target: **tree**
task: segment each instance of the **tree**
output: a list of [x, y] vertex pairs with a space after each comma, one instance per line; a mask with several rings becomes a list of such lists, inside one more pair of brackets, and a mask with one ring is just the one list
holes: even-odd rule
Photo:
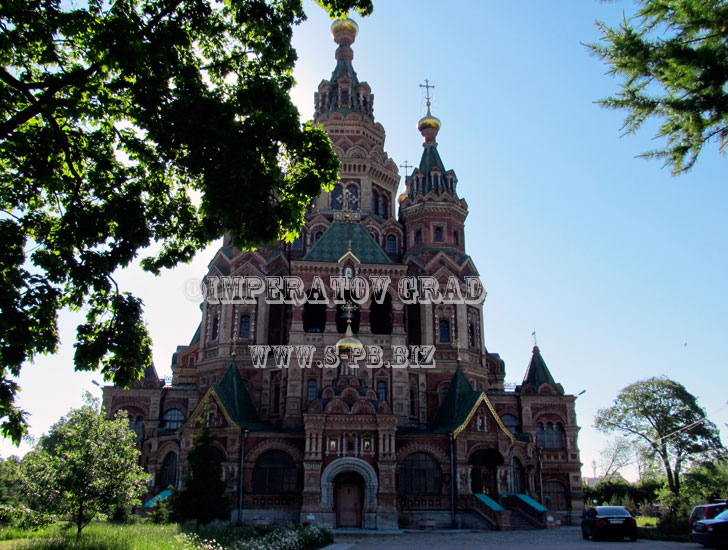
[[96, 401], [89, 397], [85, 406], [71, 411], [52, 426], [48, 434], [41, 437], [35, 448], [23, 458], [24, 483], [29, 497], [44, 511], [61, 514], [69, 514], [79, 536], [83, 529], [98, 513], [106, 511], [113, 507], [133, 504], [143, 491], [148, 477], [137, 463], [139, 452], [134, 442], [134, 434], [129, 428], [128, 420], [121, 410], [112, 421], [105, 418]]
[[[156, 254], [141, 260], [142, 267], [154, 273], [191, 259], [197, 251], [227, 232], [235, 245], [243, 249], [285, 238], [291, 240], [302, 224], [305, 208], [322, 189], [337, 180], [338, 161], [322, 128], [302, 124], [289, 95], [296, 53], [291, 44], [292, 28], [305, 18], [301, 0], [91, 0], [79, 3], [56, 0], [10, 0], [0, 4], [0, 302], [0, 416], [3, 434], [19, 442], [26, 428], [25, 413], [14, 404], [20, 367], [39, 353], [53, 353], [58, 345], [57, 318], [60, 308], [87, 309], [86, 322], [78, 327], [74, 362], [77, 370], [101, 370], [106, 379], [123, 386], [137, 379], [151, 360], [150, 338], [142, 321], [142, 301], [118, 288], [112, 277], [115, 270], [129, 265], [141, 250], [156, 243]], [[317, 0], [333, 16], [343, 15], [352, 7], [367, 15], [372, 9], [371, 0]]]
[[727, 0], [636, 0], [640, 6], [634, 17], [627, 19], [617, 28], [612, 28], [601, 22], [596, 23], [602, 34], [602, 43], [588, 45], [591, 51], [611, 66], [609, 74], [622, 76], [621, 90], [616, 94], [600, 101], [601, 106], [629, 111], [622, 128], [627, 134], [636, 132], [649, 117], [656, 117], [662, 120], [657, 136], [666, 140], [665, 146], [641, 156], [661, 158], [677, 174], [690, 170], [705, 144], [714, 140], [719, 142], [721, 151], [725, 152], [728, 141], [728, 12]]
[[603, 472], [602, 477], [608, 480], [619, 474], [620, 469], [624, 468], [634, 462], [636, 458], [633, 445], [630, 441], [623, 437], [616, 437], [610, 439], [603, 450], [601, 451], [600, 466]]
[[670, 491], [677, 498], [680, 492], [680, 473], [689, 465], [720, 456], [724, 452], [716, 425], [706, 419], [705, 411], [698, 405], [696, 397], [691, 394], [680, 383], [661, 377], [636, 382], [621, 390], [612, 406], [598, 411], [595, 420], [595, 427], [604, 432], [620, 432], [634, 442], [643, 442], [662, 464]]
[[215, 437], [205, 425], [197, 436], [187, 458], [188, 472], [184, 479], [185, 488], [180, 491], [175, 491], [170, 498], [172, 507], [176, 516], [180, 519], [185, 520], [194, 519], [196, 523], [196, 529], [198, 533], [201, 525], [207, 524], [216, 519], [229, 519], [230, 507], [230, 502], [225, 494], [226, 484], [222, 479], [221, 455], [213, 444]]

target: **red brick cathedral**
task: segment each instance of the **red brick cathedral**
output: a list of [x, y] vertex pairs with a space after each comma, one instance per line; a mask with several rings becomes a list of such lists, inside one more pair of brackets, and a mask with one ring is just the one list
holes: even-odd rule
[[[430, 278], [444, 291], [449, 282], [465, 294], [468, 279], [479, 275], [466, 249], [467, 202], [460, 196], [455, 171], [446, 169], [436, 147], [440, 121], [428, 111], [417, 125], [424, 139], [421, 163], [405, 178], [406, 192], [396, 197], [400, 176], [396, 163], [384, 152], [385, 130], [373, 115], [374, 96], [369, 85], [359, 80], [352, 63], [357, 24], [347, 18], [333, 23], [336, 65], [330, 79], [321, 82], [315, 95], [315, 122], [325, 128], [341, 161], [339, 184], [313, 201], [298, 240], [241, 252], [226, 239], [210, 264], [207, 279], [286, 276], [301, 278], [308, 299], [301, 304], [272, 303], [263, 293], [255, 299], [203, 302], [200, 325], [187, 346], [179, 346], [172, 359], [172, 383], [166, 385], [151, 367], [134, 389], [104, 388], [104, 404], [110, 415], [125, 410], [139, 441], [142, 463], [151, 476], [149, 498], [172, 486], [180, 488], [194, 436], [206, 424], [214, 434], [233, 506], [232, 519], [247, 522], [285, 522], [314, 521], [333, 526], [379, 529], [458, 526], [506, 529], [523, 525], [541, 526], [569, 519], [583, 507], [574, 395], [565, 395], [535, 346], [521, 385], [505, 390], [505, 362], [484, 345], [482, 302], [430, 303], [408, 300], [398, 290], [402, 278]], [[328, 285], [331, 277], [355, 278], [389, 277], [390, 285], [354, 306], [354, 290], [341, 292], [345, 303], [311, 289], [317, 276]], [[294, 351], [289, 368], [276, 367], [274, 350], [269, 353], [266, 368], [255, 368], [250, 346], [315, 346], [312, 367], [299, 369]], [[383, 349], [383, 360], [396, 363], [395, 346], [421, 346], [421, 352], [409, 352], [410, 362], [425, 361], [421, 366], [368, 368], [363, 359], [355, 369], [348, 360], [371, 345]], [[327, 346], [348, 351], [337, 368], [320, 367]], [[428, 346], [434, 346], [433, 368], [425, 368]]]

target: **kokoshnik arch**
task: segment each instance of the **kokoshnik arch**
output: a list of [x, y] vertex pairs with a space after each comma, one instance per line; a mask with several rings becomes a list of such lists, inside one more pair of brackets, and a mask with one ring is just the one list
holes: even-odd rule
[[[482, 303], [405, 303], [396, 289], [399, 282], [409, 277], [432, 277], [445, 289], [449, 281], [459, 281], [465, 294], [467, 279], [480, 276], [466, 249], [465, 221], [469, 211], [454, 171], [446, 169], [435, 142], [441, 123], [429, 109], [417, 126], [424, 139], [421, 162], [405, 179], [406, 191], [396, 197], [400, 177], [397, 165], [384, 151], [385, 130], [373, 116], [374, 96], [369, 85], [359, 80], [352, 63], [357, 24], [348, 19], [333, 22], [336, 67], [314, 94], [316, 122], [325, 128], [341, 161], [339, 184], [310, 203], [299, 239], [250, 251], [237, 250], [227, 236], [211, 263], [206, 277], [300, 277], [308, 298], [302, 304], [268, 303], [263, 295], [245, 302], [204, 301], [199, 327], [187, 346], [179, 346], [172, 358], [172, 383], [166, 386], [152, 366], [132, 389], [104, 387], [104, 404], [110, 416], [124, 409], [137, 436], [143, 467], [152, 474], [147, 497], [181, 484], [194, 434], [206, 424], [215, 436], [234, 509], [231, 520], [284, 522], [315, 521], [329, 525], [375, 529], [428, 526], [510, 527], [515, 518], [544, 526], [550, 518], [568, 520], [583, 509], [575, 401], [552, 376], [536, 346], [521, 385], [505, 390], [505, 362], [484, 345]], [[336, 369], [255, 368], [247, 352], [248, 345], [313, 345], [317, 354], [344, 341], [347, 347], [380, 346], [386, 356], [396, 346], [435, 346], [435, 369], [349, 369], [345, 361]], [[352, 307], [320, 298], [313, 283], [316, 278], [389, 277], [387, 293]]]

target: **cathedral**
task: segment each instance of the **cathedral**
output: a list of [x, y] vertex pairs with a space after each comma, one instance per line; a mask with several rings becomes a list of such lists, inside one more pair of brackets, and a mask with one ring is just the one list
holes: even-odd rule
[[[131, 389], [104, 387], [104, 405], [109, 415], [125, 410], [141, 451], [140, 462], [151, 475], [146, 499], [183, 484], [186, 462], [195, 435], [205, 425], [213, 432], [232, 506], [231, 520], [254, 524], [316, 522], [332, 527], [375, 529], [465, 527], [501, 529], [551, 526], [570, 522], [584, 508], [574, 395], [566, 395], [535, 345], [521, 384], [505, 387], [505, 362], [483, 344], [483, 300], [414, 300], [400, 292], [410, 282], [429, 281], [430, 294], [466, 296], [469, 281], [481, 277], [466, 249], [465, 223], [469, 210], [454, 170], [445, 168], [436, 141], [441, 122], [428, 110], [417, 126], [424, 140], [421, 161], [405, 179], [405, 191], [398, 196], [399, 168], [384, 150], [385, 130], [374, 118], [374, 93], [353, 69], [353, 47], [359, 27], [346, 18], [332, 23], [336, 67], [314, 94], [315, 122], [325, 129], [340, 160], [339, 182], [311, 203], [298, 239], [241, 252], [226, 237], [210, 264], [205, 281], [290, 278], [302, 281], [305, 300], [282, 303], [264, 292], [247, 299], [204, 299], [199, 326], [187, 345], [179, 346], [172, 358], [172, 381], [166, 384], [151, 366]], [[347, 281], [389, 281], [363, 298]], [[345, 282], [337, 294], [325, 291], [333, 279]], [[300, 350], [311, 351], [308, 364], [299, 366]]]

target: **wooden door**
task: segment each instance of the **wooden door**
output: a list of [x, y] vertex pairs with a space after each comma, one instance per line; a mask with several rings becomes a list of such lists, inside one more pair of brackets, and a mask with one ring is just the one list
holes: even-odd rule
[[340, 483], [337, 487], [336, 500], [337, 506], [336, 510], [337, 524], [338, 527], [361, 527], [362, 521], [362, 487], [360, 483], [349, 481]]

